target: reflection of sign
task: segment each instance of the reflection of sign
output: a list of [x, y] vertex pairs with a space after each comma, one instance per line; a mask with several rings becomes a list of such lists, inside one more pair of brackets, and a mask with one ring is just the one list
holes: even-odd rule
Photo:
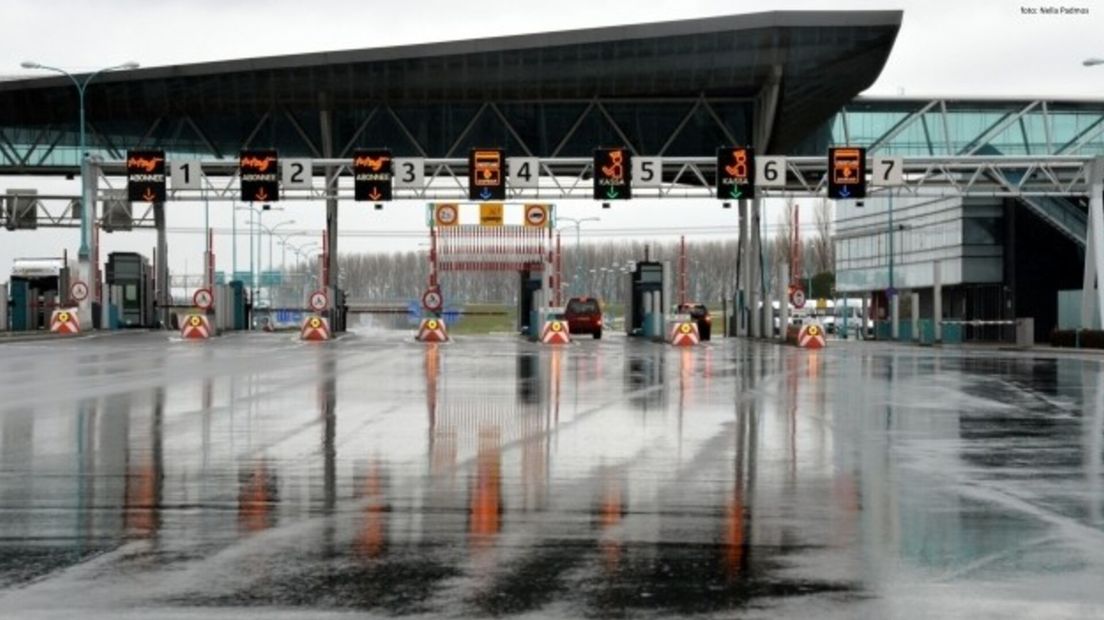
[[618, 200], [631, 198], [631, 183], [632, 161], [631, 155], [626, 148], [599, 148], [594, 151], [593, 196], [595, 200]]
[[201, 288], [196, 291], [193, 296], [193, 302], [196, 307], [205, 310], [210, 308], [213, 303], [213, 296], [210, 290], [205, 288]]
[[482, 226], [499, 227], [503, 225], [503, 205], [499, 203], [487, 203], [480, 205], [480, 222]]
[[247, 202], [270, 202], [279, 200], [279, 171], [277, 151], [273, 150], [243, 150], [240, 154], [239, 164], [240, 174], [241, 200]]
[[129, 202], [164, 202], [166, 197], [165, 157], [164, 151], [158, 150], [129, 150], [127, 154], [126, 166], [128, 189], [127, 193]]
[[390, 149], [375, 149], [373, 150], [358, 150], [354, 153], [353, 164], [354, 184], [355, 192], [354, 197], [356, 201], [373, 201], [377, 202], [388, 201], [392, 200], [392, 161]]
[[531, 204], [525, 206], [525, 225], [529, 227], [542, 228], [546, 226], [548, 222], [548, 209], [547, 205], [539, 204]]
[[317, 311], [325, 310], [328, 306], [328, 297], [324, 291], [314, 291], [309, 298], [309, 306], [313, 309]]
[[73, 300], [79, 302], [85, 300], [88, 295], [88, 285], [82, 281], [74, 281], [70, 288], [70, 295]]
[[865, 197], [865, 149], [850, 147], [838, 147], [829, 149], [829, 161], [828, 171], [829, 175], [828, 192], [828, 197], [832, 199], [852, 199]]
[[505, 180], [502, 169], [503, 159], [503, 151], [499, 149], [472, 149], [469, 155], [469, 199], [475, 201], [498, 200], [505, 200]]
[[458, 206], [454, 204], [439, 204], [435, 206], [434, 215], [435, 223], [439, 226], [453, 226], [457, 225], [459, 221], [458, 214]]
[[717, 152], [716, 194], [718, 199], [725, 200], [755, 198], [755, 185], [752, 174], [755, 169], [753, 150], [749, 147], [720, 147]]
[[435, 312], [441, 309], [443, 302], [441, 294], [433, 289], [429, 289], [422, 295], [422, 303], [424, 308], [430, 311]]

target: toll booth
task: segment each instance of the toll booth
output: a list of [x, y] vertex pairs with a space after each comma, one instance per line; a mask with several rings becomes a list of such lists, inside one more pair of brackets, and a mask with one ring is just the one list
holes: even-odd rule
[[130, 252], [114, 252], [109, 254], [106, 269], [106, 282], [109, 308], [108, 313], [111, 328], [147, 328], [156, 327], [157, 321], [155, 312], [154, 277], [150, 261], [141, 254]]
[[345, 290], [340, 288], [332, 287], [329, 290], [332, 301], [332, 308], [330, 312], [331, 333], [345, 332], [347, 327], [346, 323], [348, 311]]
[[[653, 332], [656, 327], [645, 325], [649, 315], [662, 318], [669, 296], [665, 285], [670, 264], [654, 261], [637, 262], [634, 271], [629, 274], [628, 298], [626, 306], [625, 319], [626, 333], [630, 336], [655, 336], [655, 333], [649, 333], [649, 327]], [[661, 325], [658, 332], [662, 332]]]
[[244, 283], [239, 280], [235, 280], [228, 282], [231, 292], [229, 296], [232, 309], [231, 329], [236, 330], [244, 330], [248, 328], [249, 324], [248, 310]]
[[20, 258], [14, 260], [10, 280], [11, 305], [10, 310], [11, 330], [16, 331], [28, 331], [48, 329], [51, 313], [56, 309], [67, 304], [67, 293], [70, 282], [70, 269], [63, 258]]
[[543, 272], [531, 266], [519, 272], [518, 307], [517, 328], [520, 334], [530, 336], [536, 334], [531, 324], [534, 307], [533, 303], [535, 294], [541, 290]]

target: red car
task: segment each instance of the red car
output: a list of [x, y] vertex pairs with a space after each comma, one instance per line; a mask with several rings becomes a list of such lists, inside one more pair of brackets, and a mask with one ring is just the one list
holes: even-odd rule
[[602, 335], [603, 323], [601, 307], [599, 302], [596, 298], [584, 297], [576, 297], [569, 300], [565, 309], [564, 317], [568, 323], [569, 329], [572, 335], [587, 334], [592, 334], [594, 339], [600, 339]]

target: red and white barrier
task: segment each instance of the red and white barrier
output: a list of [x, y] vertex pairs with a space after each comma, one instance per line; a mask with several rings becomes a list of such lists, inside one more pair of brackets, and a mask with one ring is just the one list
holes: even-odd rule
[[442, 319], [434, 318], [422, 318], [416, 339], [421, 342], [437, 343], [448, 341], [447, 327]]
[[567, 321], [556, 319], [545, 322], [542, 329], [540, 341], [544, 344], [570, 344], [571, 340], [569, 326]]
[[798, 333], [796, 341], [798, 347], [812, 349], [820, 349], [826, 346], [825, 332], [822, 326], [816, 322], [810, 322], [803, 325]]
[[331, 333], [328, 321], [325, 317], [314, 315], [309, 315], [304, 318], [300, 332], [301, 340], [308, 341], [326, 341], [331, 339]]
[[692, 321], [680, 321], [673, 324], [668, 334], [668, 342], [675, 346], [693, 346], [700, 343], [700, 334], [696, 323]]
[[192, 313], [185, 315], [181, 329], [181, 338], [188, 340], [197, 340], [210, 338], [212, 334], [212, 329], [208, 317], [203, 314]]
[[76, 334], [80, 332], [80, 323], [76, 308], [68, 308], [64, 309], [56, 309], [51, 312], [50, 331], [54, 333], [65, 334]]

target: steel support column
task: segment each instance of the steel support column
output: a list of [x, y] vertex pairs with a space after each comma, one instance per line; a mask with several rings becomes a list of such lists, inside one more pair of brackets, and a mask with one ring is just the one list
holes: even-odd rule
[[[321, 283], [323, 287], [328, 286], [338, 287], [338, 205], [336, 180], [339, 170], [338, 166], [326, 166], [325, 170], [326, 180], [326, 227], [327, 249], [327, 264], [328, 282]], [[320, 94], [320, 128], [322, 136], [322, 148], [323, 156], [327, 158], [333, 158], [333, 139], [330, 115], [325, 94]]]
[[171, 296], [167, 252], [167, 241], [164, 203], [157, 202], [152, 204], [156, 231], [156, 287], [155, 298], [158, 308], [158, 315], [164, 328], [171, 326], [170, 314]]
[[738, 277], [739, 283], [737, 295], [738, 301], [736, 309], [737, 319], [737, 327], [736, 331], [738, 336], [747, 337], [749, 333], [748, 314], [748, 300], [750, 288], [749, 284], [750, 272], [750, 258], [748, 228], [749, 213], [747, 200], [741, 198], [738, 202], [739, 236], [739, 246], [740, 256], [738, 260], [739, 266], [739, 272]]

